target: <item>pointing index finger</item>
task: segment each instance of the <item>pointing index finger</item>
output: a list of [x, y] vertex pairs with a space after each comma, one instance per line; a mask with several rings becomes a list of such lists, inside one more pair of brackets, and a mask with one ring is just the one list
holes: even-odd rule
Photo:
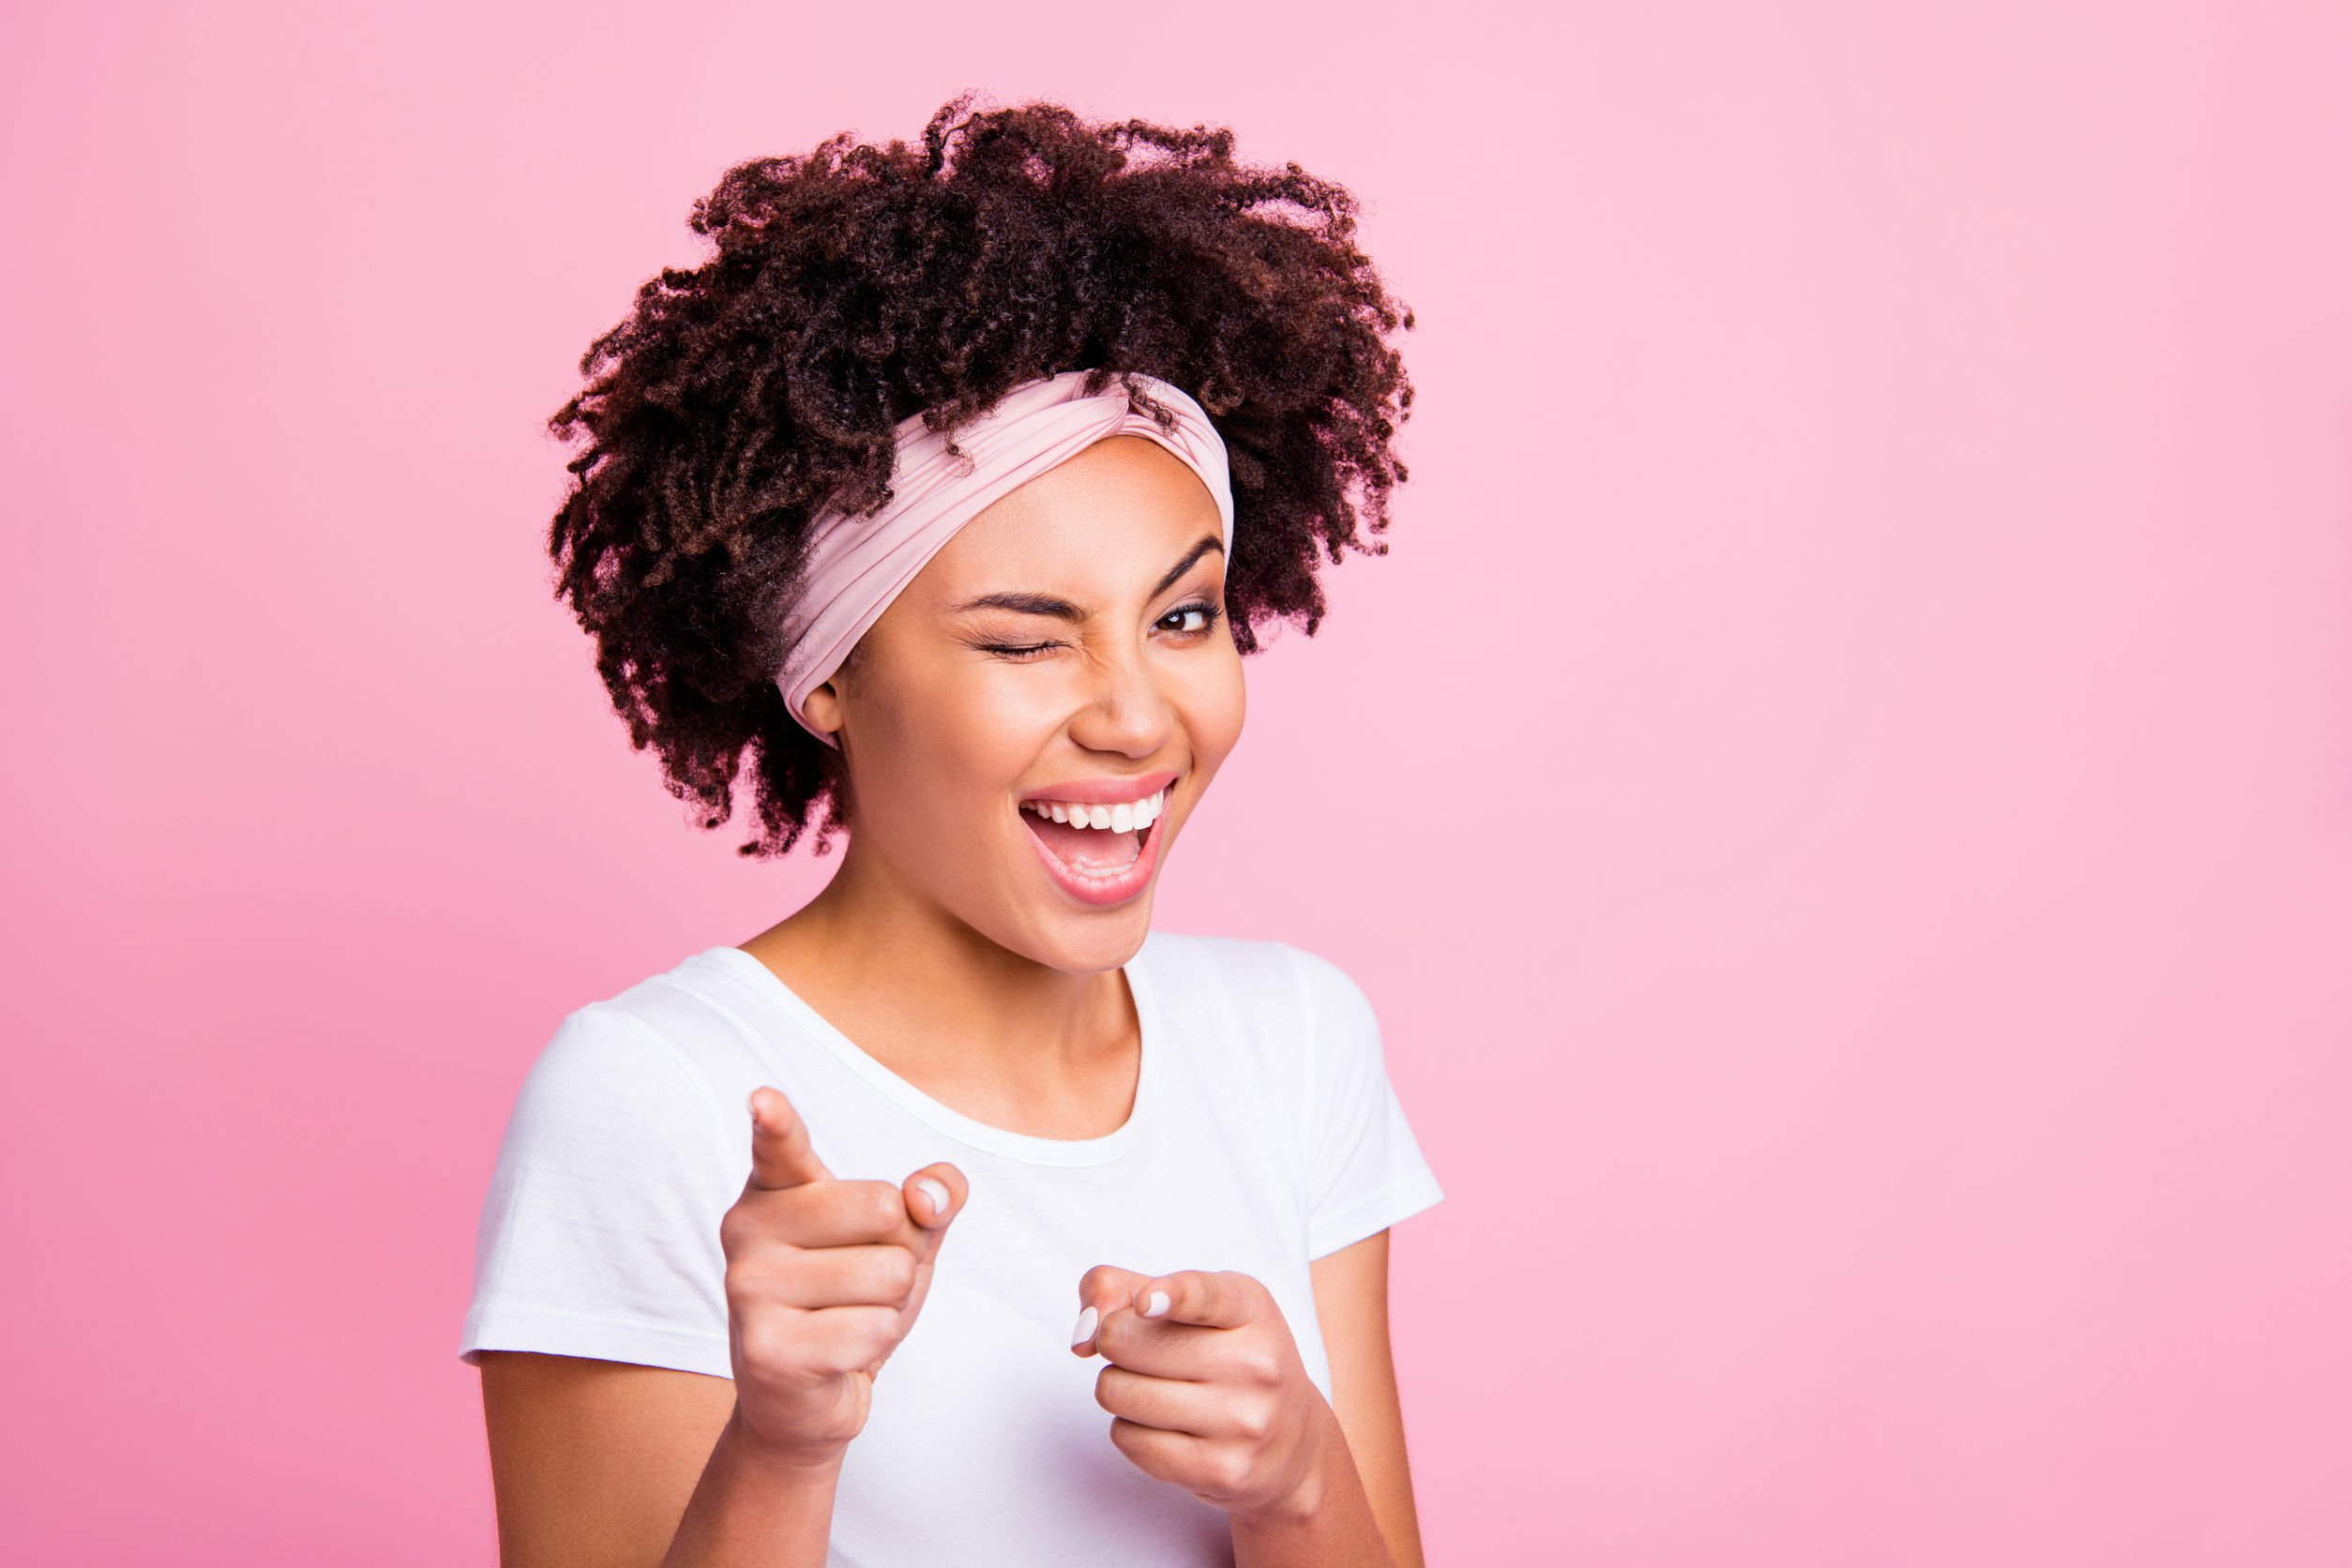
[[832, 1173], [815, 1154], [807, 1125], [782, 1091], [764, 1085], [753, 1091], [747, 1102], [751, 1117], [752, 1167], [748, 1185], [770, 1190], [792, 1187], [814, 1181], [831, 1181]]

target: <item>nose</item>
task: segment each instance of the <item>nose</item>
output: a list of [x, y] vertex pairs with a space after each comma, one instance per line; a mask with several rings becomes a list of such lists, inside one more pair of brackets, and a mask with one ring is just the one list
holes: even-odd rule
[[1086, 749], [1145, 759], [1163, 750], [1176, 725], [1174, 706], [1160, 687], [1144, 646], [1130, 644], [1116, 652], [1105, 651], [1090, 662], [1090, 690], [1068, 724], [1072, 741]]

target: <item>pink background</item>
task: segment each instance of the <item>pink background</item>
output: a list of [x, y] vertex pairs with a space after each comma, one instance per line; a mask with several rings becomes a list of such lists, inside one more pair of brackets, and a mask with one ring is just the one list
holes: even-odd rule
[[540, 551], [563, 453], [540, 433], [586, 345], [658, 265], [698, 259], [686, 211], [728, 163], [848, 128], [907, 137], [956, 89], [1239, 129], [1245, 157], [1298, 160], [1360, 192], [1367, 246], [1421, 316], [1393, 555], [1343, 566], [1328, 627], [1252, 662], [1252, 728], [1165, 876], [1160, 925], [1295, 940], [1349, 966], [1380, 1004], [1395, 1078], [1450, 1199], [1395, 1232], [1395, 1334], [1431, 1560], [1657, 1565], [2316, 1564], [2350, 1561], [2352, 887], [2352, 16], [2344, 8], [2196, 4], [1870, 6], [1026, 7], [1009, 25], [924, 4], [867, 23], [843, 8], [456, 6], [12, 7], [0, 23], [0, 460], [5, 460], [6, 1271], [0, 1551], [41, 1563], [490, 1562], [493, 1530], [475, 1374], [455, 1361], [479, 1203], [516, 1083], [563, 1012], [794, 908], [833, 862], [741, 863], [739, 828], [698, 836], [610, 713]]

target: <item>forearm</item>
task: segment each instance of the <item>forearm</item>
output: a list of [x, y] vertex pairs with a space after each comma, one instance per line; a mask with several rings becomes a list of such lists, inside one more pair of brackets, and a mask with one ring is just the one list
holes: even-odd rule
[[1396, 1568], [1395, 1559], [1389, 1550], [1335, 1416], [1324, 1405], [1319, 1418], [1324, 1433], [1318, 1459], [1307, 1482], [1286, 1507], [1256, 1515], [1229, 1515], [1237, 1568]]
[[782, 1455], [756, 1440], [731, 1417], [719, 1437], [663, 1561], [663, 1568], [821, 1568], [826, 1560], [837, 1485], [845, 1450], [835, 1451], [829, 1458]]

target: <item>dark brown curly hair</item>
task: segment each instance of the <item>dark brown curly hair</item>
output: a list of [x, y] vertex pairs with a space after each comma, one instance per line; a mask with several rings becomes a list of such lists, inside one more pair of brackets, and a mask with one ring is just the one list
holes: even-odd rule
[[851, 817], [843, 756], [802, 730], [773, 683], [809, 521], [826, 503], [862, 513], [887, 505], [895, 425], [921, 412], [942, 432], [988, 411], [1017, 384], [1070, 369], [1157, 376], [1190, 392], [1228, 445], [1236, 521], [1225, 598], [1236, 647], [1255, 653], [1259, 624], [1284, 619], [1313, 634], [1326, 611], [1317, 568], [1348, 549], [1382, 554], [1389, 490], [1408, 474], [1390, 445], [1413, 393], [1388, 337], [1414, 322], [1354, 243], [1356, 199], [1290, 162], [1278, 171], [1235, 162], [1230, 129], [1089, 123], [1052, 101], [971, 113], [968, 92], [934, 114], [918, 147], [830, 137], [807, 155], [751, 159], [727, 171], [689, 219], [716, 252], [694, 269], [666, 269], [640, 288], [631, 316], [595, 341], [580, 365], [589, 384], [549, 421], [558, 438], [586, 441], [566, 467], [576, 478], [548, 534], [560, 597], [596, 640], [597, 667], [637, 749], [656, 749], [671, 793], [700, 805], [701, 828], [723, 826], [748, 752], [761, 834], [740, 854], [783, 854], [814, 822], [817, 852]]

